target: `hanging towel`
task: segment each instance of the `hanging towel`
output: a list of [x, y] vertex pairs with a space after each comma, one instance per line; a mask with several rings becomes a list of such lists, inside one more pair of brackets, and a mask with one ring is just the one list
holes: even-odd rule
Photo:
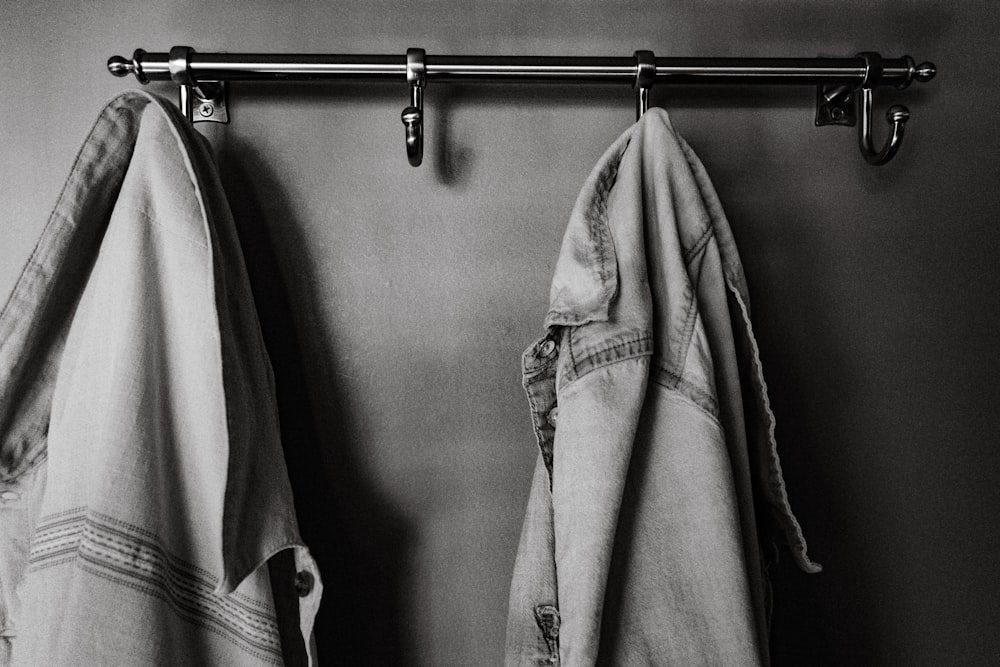
[[752, 331], [744, 273], [723, 210], [700, 161], [673, 129], [666, 111], [653, 108], [608, 149], [583, 186], [566, 231], [551, 288], [545, 335], [523, 354], [523, 377], [539, 451], [511, 586], [506, 665], [767, 665], [769, 586], [765, 574], [776, 540], [789, 547], [799, 568], [811, 573], [821, 569], [807, 557], [805, 540], [789, 506], [774, 440], [774, 424]]
[[167, 101], [134, 90], [115, 97], [101, 113], [78, 156], [55, 209], [0, 318], [0, 610], [5, 658], [18, 665], [279, 665], [283, 662], [267, 560], [284, 549], [294, 551], [301, 634], [315, 663], [310, 641], [323, 587], [316, 565], [300, 538], [280, 443], [272, 372], [263, 344], [234, 224], [207, 144]]

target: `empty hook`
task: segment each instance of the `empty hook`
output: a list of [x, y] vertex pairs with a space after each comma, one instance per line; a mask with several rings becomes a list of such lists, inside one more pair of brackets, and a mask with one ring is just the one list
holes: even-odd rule
[[[874, 165], [881, 165], [891, 160], [899, 148], [903, 137], [905, 124], [910, 116], [909, 110], [904, 105], [894, 105], [887, 111], [886, 119], [892, 125], [890, 137], [881, 151], [876, 151], [873, 144], [872, 121], [872, 89], [877, 85], [883, 70], [880, 54], [870, 52], [862, 52], [857, 55], [865, 60], [866, 69], [859, 93], [858, 100], [860, 121], [859, 126], [859, 143], [863, 155], [868, 162]], [[914, 80], [922, 82], [930, 81], [936, 74], [936, 68], [932, 63], [926, 62], [914, 66], [912, 59], [907, 56], [909, 75], [899, 87], [904, 88]]]
[[404, 109], [400, 116], [405, 128], [407, 157], [410, 165], [416, 167], [422, 163], [423, 145], [423, 89], [426, 83], [425, 50], [416, 48], [407, 49], [406, 60], [406, 77], [410, 90], [411, 105]]
[[636, 77], [634, 87], [636, 91], [636, 121], [647, 111], [649, 102], [649, 92], [655, 81], [656, 73], [656, 66], [654, 52], [647, 50], [637, 50], [634, 54], [636, 61]]
[[891, 126], [891, 134], [884, 147], [880, 151], [874, 147], [872, 126], [873, 90], [878, 84], [883, 72], [881, 55], [873, 52], [862, 52], [857, 55], [865, 60], [865, 74], [857, 96], [859, 121], [859, 145], [864, 158], [872, 165], [883, 165], [893, 158], [900, 146], [904, 133], [905, 124], [911, 115], [906, 106], [894, 105], [888, 111], [886, 117]]
[[876, 150], [873, 144], [872, 119], [872, 89], [865, 88], [860, 91], [859, 100], [860, 106], [859, 141], [861, 150], [866, 161], [874, 165], [883, 165], [893, 158], [900, 146], [904, 133], [904, 127], [910, 115], [908, 108], [902, 105], [894, 105], [887, 111], [886, 118], [891, 125], [891, 134], [886, 144], [880, 151]]

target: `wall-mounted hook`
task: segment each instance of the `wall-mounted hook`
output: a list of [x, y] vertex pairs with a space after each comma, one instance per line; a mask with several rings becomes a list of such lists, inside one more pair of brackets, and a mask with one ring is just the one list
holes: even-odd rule
[[872, 52], [862, 52], [857, 55], [865, 60], [865, 72], [863, 80], [856, 95], [860, 120], [859, 127], [859, 143], [862, 154], [866, 161], [874, 165], [883, 165], [893, 158], [898, 150], [903, 138], [905, 125], [911, 113], [905, 106], [895, 105], [890, 108], [886, 117], [891, 126], [891, 134], [885, 146], [879, 151], [874, 147], [872, 125], [872, 91], [878, 84], [883, 72], [882, 60], [879, 54]]
[[168, 67], [171, 79], [179, 86], [179, 106], [183, 115], [193, 123], [207, 121], [223, 123], [229, 122], [226, 100], [226, 83], [218, 81], [198, 81], [190, 72], [190, 58], [194, 51], [191, 47], [176, 46], [170, 49], [168, 57]]
[[406, 55], [406, 79], [410, 89], [410, 106], [404, 109], [400, 116], [405, 128], [407, 157], [410, 165], [416, 167], [422, 163], [423, 147], [423, 89], [426, 84], [425, 50], [416, 48], [409, 48]]
[[[865, 62], [865, 70], [862, 81], [856, 88], [841, 83], [817, 86], [815, 122], [817, 126], [834, 125], [859, 126], [859, 144], [863, 157], [872, 165], [882, 165], [891, 160], [899, 149], [910, 112], [904, 105], [893, 105], [885, 115], [891, 126], [890, 136], [882, 149], [878, 150], [874, 147], [872, 118], [873, 100], [873, 89], [879, 84], [884, 72], [881, 56], [876, 53], [864, 52], [857, 55]], [[913, 81], [924, 82], [930, 81], [937, 73], [933, 63], [925, 62], [918, 65], [908, 55], [902, 58], [906, 66], [906, 76], [897, 84], [897, 88], [907, 88]]]
[[[891, 160], [899, 148], [904, 132], [904, 127], [910, 115], [908, 108], [901, 105], [891, 106], [886, 115], [887, 120], [892, 126], [890, 138], [880, 152], [875, 150], [873, 143], [872, 130], [872, 91], [882, 74], [882, 60], [879, 54], [870, 52], [862, 52], [857, 55], [865, 60], [866, 68], [865, 76], [857, 96], [858, 112], [860, 117], [859, 142], [863, 156], [870, 164], [881, 165]], [[913, 59], [906, 56], [908, 64], [908, 76], [898, 87], [905, 88], [914, 80], [922, 82], [930, 81], [936, 74], [936, 67], [931, 63], [925, 62], [915, 66]]]
[[636, 93], [636, 121], [647, 111], [649, 102], [649, 92], [655, 81], [656, 73], [656, 66], [654, 52], [647, 50], [637, 50], [634, 54], [636, 61], [636, 76], [634, 86]]

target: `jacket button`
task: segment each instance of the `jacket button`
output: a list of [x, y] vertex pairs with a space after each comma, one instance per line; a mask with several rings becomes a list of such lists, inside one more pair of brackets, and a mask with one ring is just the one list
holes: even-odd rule
[[558, 407], [555, 407], [547, 413], [547, 422], [552, 428], [556, 428], [558, 417]]
[[305, 597], [311, 592], [314, 584], [314, 577], [309, 571], [299, 571], [294, 578], [294, 588], [299, 597]]
[[555, 350], [556, 344], [554, 340], [548, 338], [542, 345], [539, 350], [540, 356], [545, 357], [549, 357]]

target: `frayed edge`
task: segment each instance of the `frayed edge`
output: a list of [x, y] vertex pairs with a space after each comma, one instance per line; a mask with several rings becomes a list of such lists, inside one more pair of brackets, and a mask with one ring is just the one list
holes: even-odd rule
[[783, 474], [778, 454], [775, 434], [776, 422], [770, 405], [766, 381], [764, 380], [759, 348], [753, 335], [748, 310], [738, 290], [727, 276], [727, 284], [739, 304], [748, 335], [752, 355], [751, 359], [758, 388], [756, 395], [759, 407], [766, 416], [767, 423], [768, 487], [771, 492], [772, 498], [785, 520], [784, 529], [786, 542], [798, 567], [804, 572], [812, 574], [823, 571], [822, 565], [811, 560], [807, 553], [808, 547], [800, 525], [791, 508], [783, 478]]

